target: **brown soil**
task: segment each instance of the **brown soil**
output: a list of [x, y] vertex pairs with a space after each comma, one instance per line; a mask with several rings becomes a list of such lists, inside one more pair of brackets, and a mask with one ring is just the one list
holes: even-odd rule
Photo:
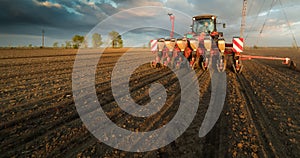
[[[99, 141], [86, 129], [78, 116], [72, 95], [72, 74], [74, 61], [77, 50], [51, 49], [35, 49], [31, 50], [0, 50], [0, 96], [1, 100], [0, 113], [0, 157], [134, 157], [256, 157], [300, 157], [300, 80], [299, 65], [296, 71], [290, 69], [279, 61], [254, 60], [243, 62], [244, 66], [242, 74], [235, 74], [227, 69], [227, 92], [225, 104], [219, 120], [210, 133], [202, 139], [197, 136], [210, 100], [210, 77], [208, 71], [196, 70], [200, 87], [200, 101], [197, 114], [187, 131], [176, 140], [165, 147], [154, 151], [139, 153], [126, 152], [114, 149]], [[109, 117], [119, 126], [134, 131], [147, 131], [155, 129], [167, 123], [175, 114], [178, 107], [180, 93], [176, 76], [168, 69], [152, 69], [148, 63], [138, 68], [131, 77], [130, 85], [131, 95], [137, 103], [142, 105], [150, 101], [147, 89], [151, 83], [159, 82], [166, 87], [168, 96], [166, 104], [162, 110], [153, 117], [142, 119], [129, 116], [118, 107], [112, 95], [110, 83], [112, 69], [119, 58], [127, 49], [106, 50], [97, 67], [96, 86], [98, 98], [105, 98], [99, 101]], [[300, 52], [290, 49], [256, 49], [246, 51], [247, 54], [285, 56], [290, 57], [300, 65]], [[147, 49], [134, 49], [129, 52], [133, 54], [132, 60], [137, 60], [141, 57], [152, 60], [153, 56], [142, 55]], [[87, 59], [96, 57], [94, 50], [85, 55]]]

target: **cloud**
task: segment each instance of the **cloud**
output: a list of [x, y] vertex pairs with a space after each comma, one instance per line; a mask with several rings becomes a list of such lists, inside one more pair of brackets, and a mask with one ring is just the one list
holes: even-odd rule
[[163, 2], [159, 0], [112, 0], [119, 8], [123, 8], [126, 9], [134, 7], [147, 6], [163, 6]]
[[300, 21], [296, 21], [298, 22], [294, 22], [290, 25], [292, 26], [296, 25], [300, 25]]
[[173, 8], [180, 11], [184, 11], [189, 10], [189, 11], [185, 13], [187, 13], [191, 16], [198, 15], [200, 11], [201, 12], [199, 8], [197, 7], [192, 3], [191, 3], [187, 0], [168, 0], [164, 2], [164, 4], [166, 7]]
[[[218, 22], [226, 23], [227, 28], [218, 27], [219, 31], [224, 32], [226, 38], [230, 41], [232, 36], [239, 35], [241, 23], [242, 1], [238, 0], [213, 0], [209, 1], [199, 0], [70, 0], [5, 0], [1, 0], [0, 11], [0, 34], [9, 34], [18, 35], [39, 36], [42, 29], [45, 29], [49, 38], [65, 40], [69, 39], [75, 34], [79, 34], [83, 35], [87, 33], [100, 22], [121, 11], [137, 7], [148, 6], [158, 6], [162, 8], [168, 7], [181, 12], [175, 14], [175, 29], [179, 29], [189, 31], [189, 26], [192, 22], [190, 18], [181, 19], [176, 14], [184, 13], [193, 16], [206, 13], [214, 14], [218, 16]], [[300, 39], [299, 32], [300, 28], [299, 21], [300, 0], [281, 1], [283, 6], [277, 1], [267, 17], [272, 1], [248, 1], [246, 27], [245, 34], [251, 36], [255, 39], [259, 32], [266, 18], [266, 28], [273, 31], [264, 30], [265, 34], [269, 33], [271, 35], [276, 36], [278, 40], [286, 38], [289, 35], [281, 36], [283, 32], [285, 33], [289, 31], [288, 25], [284, 25], [287, 21], [284, 15], [285, 11], [293, 32], [298, 33], [296, 39]], [[161, 12], [148, 12], [141, 10], [138, 12], [131, 12], [130, 16], [120, 15], [120, 21], [116, 22], [115, 26], [122, 26], [122, 21], [127, 20], [136, 25], [143, 23], [149, 23], [149, 19], [158, 19], [161, 26], [171, 27], [169, 18], [167, 14], [168, 10]], [[134, 32], [128, 37], [133, 38]], [[160, 34], [151, 33], [151, 36]], [[256, 43], [250, 40], [248, 43]], [[185, 20], [184, 24], [181, 20]], [[109, 27], [104, 29], [110, 29]]]
[[54, 7], [59, 8], [63, 7], [61, 5], [57, 3], [53, 3], [48, 1], [45, 1], [41, 2], [37, 0], [33, 0], [34, 3], [40, 6], [44, 6], [49, 8]]
[[[112, 14], [117, 11], [112, 9], [114, 7], [109, 7], [109, 4], [105, 4], [105, 6], [98, 4], [99, 10], [94, 9], [90, 6], [79, 1], [72, 1], [62, 0], [59, 2], [60, 7], [46, 7], [40, 5], [49, 5], [48, 1], [22, 1], [24, 0], [16, 1], [2, 0], [0, 8], [0, 20], [2, 21], [0, 25], [0, 34], [5, 34], [37, 35], [40, 34], [40, 31], [43, 27], [49, 34], [47, 35], [52, 37], [66, 35], [66, 32], [70, 34], [64, 38], [69, 38], [72, 34], [81, 33], [85, 32], [86, 33], [102, 20], [109, 16], [106, 13]], [[104, 9], [110, 10], [105, 12], [100, 9]], [[54, 2], [51, 1], [51, 4], [58, 4], [58, 3]], [[70, 8], [73, 12], [67, 9]], [[80, 6], [77, 9], [76, 6]]]

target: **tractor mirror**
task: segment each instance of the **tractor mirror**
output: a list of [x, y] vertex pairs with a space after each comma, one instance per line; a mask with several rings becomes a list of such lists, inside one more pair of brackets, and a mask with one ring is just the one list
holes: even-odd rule
[[223, 24], [223, 28], [226, 28], [226, 24], [224, 22]]

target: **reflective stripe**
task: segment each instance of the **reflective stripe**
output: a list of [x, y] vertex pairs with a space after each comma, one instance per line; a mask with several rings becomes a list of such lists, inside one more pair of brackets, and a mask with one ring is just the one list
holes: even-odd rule
[[244, 39], [242, 38], [233, 38], [233, 51], [236, 52], [243, 52], [243, 43]]
[[151, 51], [156, 51], [157, 49], [157, 40], [151, 40]]

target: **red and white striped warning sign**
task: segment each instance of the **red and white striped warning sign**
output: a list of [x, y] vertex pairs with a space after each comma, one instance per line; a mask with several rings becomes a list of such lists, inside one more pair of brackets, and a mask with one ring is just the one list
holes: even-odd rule
[[158, 42], [157, 40], [151, 40], [151, 51], [156, 51], [157, 50], [157, 46]]
[[243, 38], [235, 37], [233, 39], [233, 51], [236, 52], [243, 52], [243, 47], [244, 39]]

